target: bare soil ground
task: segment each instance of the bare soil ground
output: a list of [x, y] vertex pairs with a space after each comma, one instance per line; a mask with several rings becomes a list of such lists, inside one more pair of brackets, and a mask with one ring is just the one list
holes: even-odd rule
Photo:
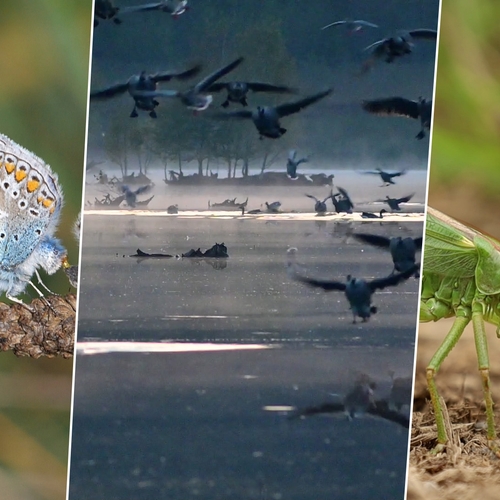
[[[472, 330], [469, 326], [455, 348], [443, 364], [436, 378], [439, 390], [446, 403], [453, 436], [453, 443], [448, 445], [445, 452], [436, 454], [433, 450], [437, 443], [435, 422], [426, 385], [425, 368], [451, 326], [453, 320], [444, 320], [436, 323], [420, 325], [417, 360], [408, 488], [408, 500], [458, 499], [465, 500], [481, 498], [487, 500], [500, 499], [500, 459], [489, 450], [486, 439], [484, 402], [477, 362]], [[458, 190], [450, 190], [435, 197], [436, 203], [431, 199], [430, 205], [454, 216], [468, 221], [499, 238], [498, 212], [497, 207], [478, 201], [474, 213], [465, 211], [463, 200]], [[495, 408], [497, 433], [500, 429], [500, 342], [495, 333], [495, 328], [489, 325], [488, 332], [491, 383]]]

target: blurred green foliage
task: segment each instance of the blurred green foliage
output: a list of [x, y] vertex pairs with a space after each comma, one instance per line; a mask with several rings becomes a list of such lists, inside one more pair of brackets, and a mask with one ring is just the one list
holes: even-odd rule
[[[70, 263], [78, 261], [78, 247], [71, 233], [73, 223], [81, 207], [81, 195], [84, 163], [89, 52], [90, 45], [92, 0], [5, 0], [0, 3], [0, 65], [2, 72], [0, 83], [0, 131], [47, 162], [58, 175], [65, 197], [65, 202], [58, 234], [68, 249]], [[16, 499], [65, 499], [66, 471], [70, 418], [72, 360], [17, 358], [10, 353], [1, 353], [0, 358], [0, 377], [2, 384], [0, 395], [0, 488], [2, 498]], [[70, 289], [63, 271], [56, 273], [56, 281], [46, 281], [53, 290], [65, 293]]]
[[437, 72], [434, 127], [432, 143], [430, 196], [432, 201], [433, 194], [459, 184], [473, 186], [487, 197], [498, 197], [500, 178], [500, 33], [498, 26], [500, 15], [500, 2], [496, 0], [443, 0]]

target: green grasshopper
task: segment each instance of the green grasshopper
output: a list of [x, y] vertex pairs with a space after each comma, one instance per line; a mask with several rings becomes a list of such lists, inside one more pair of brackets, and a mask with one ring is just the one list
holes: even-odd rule
[[472, 319], [477, 356], [486, 406], [487, 428], [487, 437], [490, 448], [498, 454], [499, 450], [496, 440], [493, 407], [490, 385], [488, 348], [484, 325], [485, 321], [497, 326], [497, 337], [500, 330], [500, 242], [458, 222], [434, 209], [428, 208], [427, 217], [420, 313], [420, 322], [437, 321], [443, 318], [456, 317], [452, 327], [427, 367], [426, 376], [437, 425], [438, 445], [437, 450], [443, 449], [447, 441], [444, 418], [440, 400], [435, 381], [435, 376], [443, 361], [459, 340], [467, 325]]

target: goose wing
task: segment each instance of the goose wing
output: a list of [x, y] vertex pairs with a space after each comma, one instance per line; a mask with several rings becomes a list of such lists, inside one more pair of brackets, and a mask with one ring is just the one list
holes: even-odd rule
[[202, 92], [207, 90], [217, 80], [223, 76], [227, 74], [238, 66], [245, 58], [241, 57], [227, 65], [215, 71], [203, 79], [195, 85], [194, 90], [197, 92]]
[[125, 14], [144, 11], [155, 10], [159, 9], [165, 4], [162, 2], [153, 2], [155, 3], [151, 3], [140, 5], [125, 7], [120, 8], [120, 14]]
[[240, 119], [252, 119], [252, 111], [248, 110], [237, 110], [239, 111], [235, 111], [224, 113], [221, 112], [217, 113], [212, 113], [211, 118], [219, 119], [224, 120], [233, 118]]
[[197, 75], [201, 70], [202, 66], [198, 64], [189, 69], [185, 71], [180, 72], [172, 71], [159, 72], [155, 74], [151, 75], [151, 78], [154, 82], [169, 81], [174, 78], [176, 79], [183, 80], [189, 79]]
[[[306, 197], [313, 199], [317, 202], [321, 201], [320, 200], [314, 196], [309, 194], [305, 194]], [[329, 196], [324, 200], [326, 201], [330, 196]]]
[[128, 87], [128, 82], [123, 83], [119, 83], [106, 88], [101, 90], [94, 91], [90, 93], [90, 99], [105, 99], [113, 97], [116, 95], [121, 94], [127, 91]]
[[151, 189], [151, 185], [147, 185], [140, 187], [136, 190], [134, 192], [135, 195], [139, 195], [139, 194], [147, 192]]
[[414, 195], [414, 193], [413, 193], [409, 195], [398, 199], [396, 199], [396, 203], [405, 203], [411, 200]]
[[345, 405], [341, 402], [332, 402], [330, 403], [325, 403], [320, 405], [307, 407], [301, 410], [297, 410], [291, 414], [290, 413], [289, 419], [293, 419], [310, 416], [323, 413], [345, 413]]
[[391, 239], [383, 236], [363, 233], [353, 233], [352, 236], [358, 240], [362, 242], [367, 243], [371, 245], [386, 249], [389, 249]]
[[379, 28], [379, 26], [373, 23], [363, 20], [355, 20], [354, 19], [353, 24], [365, 26], [375, 28]]
[[409, 35], [413, 38], [417, 39], [430, 40], [436, 40], [437, 38], [437, 30], [429, 29], [414, 29], [416, 30], [412, 30], [408, 31]]
[[332, 93], [334, 89], [328, 89], [328, 90], [321, 92], [297, 101], [280, 105], [275, 108], [279, 116], [282, 117], [295, 113], [316, 102], [322, 99]]
[[420, 107], [418, 102], [400, 97], [392, 97], [388, 98], [362, 101], [362, 108], [369, 113], [385, 116], [392, 116], [390, 115], [409, 117], [416, 119], [418, 119], [420, 115]]
[[281, 85], [276, 85], [264, 83], [256, 82], [248, 82], [247, 85], [249, 89], [255, 92], [265, 92], [288, 93], [292, 93], [295, 91], [289, 87]]
[[382, 278], [375, 279], [367, 283], [371, 291], [373, 292], [378, 289], [382, 289], [391, 286], [396, 286], [401, 282], [406, 280], [410, 277], [413, 276], [418, 269], [418, 265], [414, 265], [405, 271], [401, 273], [395, 274]]
[[345, 24], [348, 22], [345, 20], [341, 20], [339, 21], [333, 22], [329, 24], [322, 27], [321, 30], [323, 30], [333, 26], [336, 26]]
[[398, 424], [405, 428], [409, 428], [409, 420], [408, 416], [396, 411], [390, 409], [387, 400], [376, 400], [374, 404], [367, 409], [366, 412], [371, 415], [379, 417], [384, 419]]
[[133, 96], [138, 98], [143, 97], [147, 98], [162, 97], [176, 97], [180, 95], [180, 91], [168, 90], [156, 90], [152, 91], [138, 91], [134, 92]]
[[293, 279], [300, 282], [312, 287], [318, 287], [323, 289], [326, 291], [330, 291], [334, 290], [345, 291], [346, 289], [346, 283], [339, 282], [335, 281], [314, 279], [315, 278], [308, 278], [299, 274], [295, 273], [291, 275]]
[[206, 90], [210, 92], [218, 92], [224, 89], [228, 88], [228, 82], [216, 82], [212, 84], [206, 89]]
[[339, 192], [344, 198], [348, 200], [351, 205], [353, 206], [352, 201], [349, 196], [348, 192], [343, 188], [339, 186], [337, 186], [337, 188]]

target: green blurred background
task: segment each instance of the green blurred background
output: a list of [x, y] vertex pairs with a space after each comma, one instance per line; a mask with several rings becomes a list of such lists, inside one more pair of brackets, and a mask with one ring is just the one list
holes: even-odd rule
[[435, 114], [432, 140], [429, 197], [429, 204], [452, 216], [477, 227], [500, 238], [500, 227], [498, 213], [500, 201], [500, 2], [496, 0], [443, 0], [436, 86]]
[[[66, 199], [58, 234], [68, 250], [71, 264], [78, 261], [78, 248], [70, 230], [80, 209], [84, 159], [89, 50], [90, 46], [92, 0], [3, 0], [0, 4], [0, 66], [2, 73], [0, 80], [0, 131], [45, 160], [58, 175]], [[70, 418], [72, 360], [17, 358], [8, 352], [0, 354], [0, 497], [12, 500], [23, 499], [65, 499], [67, 454]], [[61, 271], [46, 281], [51, 289], [63, 294], [71, 290], [66, 276]]]

